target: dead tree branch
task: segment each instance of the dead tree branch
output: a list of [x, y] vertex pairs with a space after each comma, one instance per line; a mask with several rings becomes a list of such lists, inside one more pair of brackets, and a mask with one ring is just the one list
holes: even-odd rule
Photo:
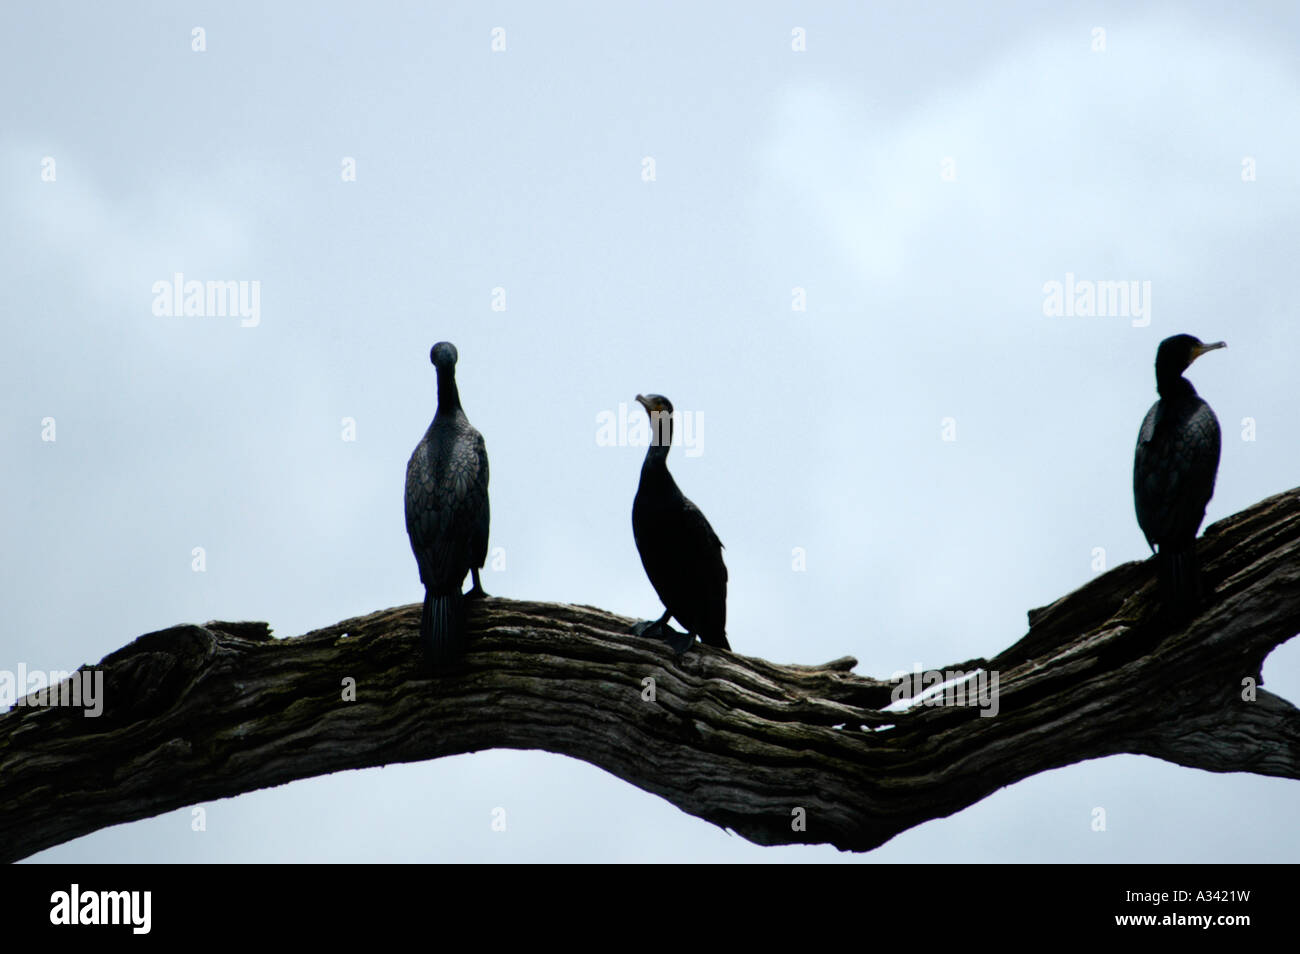
[[[10, 861], [110, 825], [325, 773], [497, 748], [540, 749], [584, 760], [759, 844], [830, 843], [847, 850], [867, 851], [911, 826], [959, 811], [1004, 786], [1051, 768], [1118, 753], [1146, 754], [1190, 767], [1300, 778], [1300, 709], [1260, 688], [1248, 702], [1268, 652], [1300, 630], [1300, 488], [1266, 500], [1209, 528], [1199, 546], [1211, 600], [1187, 625], [1169, 629], [1156, 611], [1151, 563], [1124, 564], [1030, 615], [1029, 633], [998, 656], [941, 668], [999, 673], [996, 717], [981, 716], [979, 706], [919, 706], [887, 712], [895, 685], [855, 675], [848, 657], [819, 666], [782, 665], [700, 646], [678, 662], [664, 646], [626, 634], [631, 621], [591, 607], [491, 599], [471, 610], [472, 649], [460, 666], [431, 678], [417, 644], [418, 604], [380, 611], [291, 639], [274, 639], [265, 623], [182, 625], [140, 637], [102, 660], [105, 703], [98, 719], [73, 708], [18, 706], [0, 717], [0, 857]], [[355, 701], [344, 701], [346, 680], [355, 680]]]

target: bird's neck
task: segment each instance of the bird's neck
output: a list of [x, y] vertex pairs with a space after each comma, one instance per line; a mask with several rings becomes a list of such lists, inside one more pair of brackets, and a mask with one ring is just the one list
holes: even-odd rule
[[649, 415], [650, 425], [650, 440], [642, 471], [653, 468], [658, 468], [666, 470], [666, 459], [671, 446], [673, 425], [672, 415], [664, 412], [656, 412]]
[[1191, 383], [1178, 372], [1157, 375], [1157, 389], [1161, 398], [1174, 400], [1196, 396], [1196, 392]]
[[642, 474], [654, 477], [667, 474], [666, 460], [670, 447], [670, 443], [656, 444], [652, 442], [647, 451], [642, 468]]
[[461, 409], [461, 404], [454, 374], [454, 370], [447, 370], [439, 369], [437, 374], [438, 384], [438, 403], [437, 414], [442, 415], [452, 415]]

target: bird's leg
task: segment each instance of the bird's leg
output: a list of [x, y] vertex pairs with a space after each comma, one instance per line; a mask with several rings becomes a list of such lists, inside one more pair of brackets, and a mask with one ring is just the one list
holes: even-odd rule
[[671, 615], [671, 611], [667, 611], [656, 621], [643, 620], [636, 623], [631, 627], [632, 634], [649, 638], [662, 638], [661, 629], [665, 628], [667, 622]]
[[478, 599], [485, 598], [489, 596], [483, 588], [480, 579], [478, 568], [471, 568], [473, 586], [469, 592], [465, 594], [465, 599]]

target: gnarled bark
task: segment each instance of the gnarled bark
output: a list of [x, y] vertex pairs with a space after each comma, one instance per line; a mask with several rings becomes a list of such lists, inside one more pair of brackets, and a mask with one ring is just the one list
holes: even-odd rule
[[[1300, 488], [1269, 499], [1210, 527], [1198, 546], [1211, 599], [1186, 625], [1170, 626], [1158, 614], [1151, 562], [1123, 564], [1030, 616], [1029, 632], [999, 655], [941, 669], [999, 674], [996, 716], [980, 716], [980, 706], [920, 705], [888, 712], [896, 685], [855, 675], [848, 657], [819, 666], [782, 665], [700, 646], [678, 661], [663, 645], [627, 634], [631, 621], [595, 608], [494, 599], [473, 604], [469, 626], [477, 637], [462, 664], [431, 677], [417, 643], [419, 604], [375, 612], [291, 639], [273, 639], [266, 623], [187, 624], [142, 636], [102, 660], [105, 700], [102, 716], [88, 719], [78, 709], [17, 707], [0, 717], [0, 854], [9, 861], [106, 826], [327, 772], [432, 758], [496, 747], [545, 750], [585, 760], [759, 844], [824, 843], [863, 852], [916, 824], [956, 812], [1006, 785], [1047, 769], [1116, 753], [1142, 753], [1201, 769], [1300, 778], [1300, 709], [1260, 688], [1251, 702], [1242, 680], [1258, 681], [1264, 657], [1300, 629]], [[355, 680], [355, 701], [344, 700], [347, 680]]]

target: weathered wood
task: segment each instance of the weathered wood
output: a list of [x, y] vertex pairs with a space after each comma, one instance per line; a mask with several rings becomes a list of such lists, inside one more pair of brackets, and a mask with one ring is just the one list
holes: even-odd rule
[[[1047, 769], [1116, 753], [1140, 753], [1211, 771], [1240, 771], [1300, 779], [1300, 709], [1262, 690], [1245, 702], [1242, 680], [1258, 680], [1265, 655], [1300, 629], [1300, 488], [1266, 500], [1209, 528], [1199, 547], [1212, 597], [1197, 618], [1171, 630], [1156, 610], [1151, 562], [1123, 564], [1030, 616], [1029, 633], [998, 656], [941, 668], [999, 673], [998, 715], [981, 718], [978, 707], [914, 705], [905, 711], [887, 711], [895, 685], [855, 675], [848, 657], [820, 666], [782, 665], [700, 646], [678, 662], [664, 646], [625, 633], [632, 621], [595, 608], [493, 599], [471, 609], [472, 649], [461, 665], [434, 678], [426, 672], [417, 643], [419, 604], [383, 610], [292, 639], [274, 639], [265, 623], [184, 625], [145, 635], [103, 659], [105, 707], [99, 719], [75, 709], [16, 707], [0, 717], [0, 855], [10, 861], [109, 825], [328, 772], [498, 748], [540, 749], [583, 759], [759, 844], [828, 843], [856, 852], [871, 849], [911, 826], [958, 811], [1000, 788]], [[356, 701], [343, 699], [348, 679], [355, 680]]]

